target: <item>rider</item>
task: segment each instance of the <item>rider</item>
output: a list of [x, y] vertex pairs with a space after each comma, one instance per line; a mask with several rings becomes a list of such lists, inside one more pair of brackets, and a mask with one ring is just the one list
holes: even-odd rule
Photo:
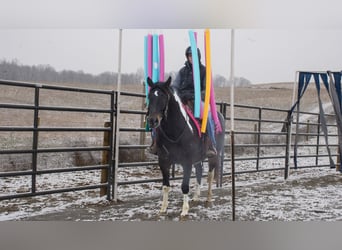
[[[192, 111], [194, 110], [194, 83], [193, 76], [192, 57], [192, 53], [190, 45], [185, 52], [186, 59], [185, 65], [179, 71], [172, 85], [172, 87], [176, 89], [178, 94], [185, 105], [189, 106]], [[209, 135], [206, 155], [209, 157], [213, 157], [217, 154], [215, 145], [215, 136], [214, 129], [210, 122], [208, 117], [207, 132]], [[201, 91], [202, 99], [204, 99], [205, 88], [206, 82], [206, 68], [201, 62], [201, 54], [199, 49], [197, 49], [200, 68], [200, 79]]]

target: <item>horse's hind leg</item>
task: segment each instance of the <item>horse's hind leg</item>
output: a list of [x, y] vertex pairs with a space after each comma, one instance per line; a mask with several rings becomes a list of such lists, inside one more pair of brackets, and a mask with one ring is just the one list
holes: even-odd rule
[[193, 199], [194, 201], [198, 201], [200, 196], [200, 192], [201, 186], [202, 175], [203, 169], [202, 162], [200, 162], [193, 165], [195, 166], [196, 180], [195, 188], [194, 193]]
[[189, 207], [189, 199], [188, 195], [189, 191], [189, 185], [191, 173], [191, 169], [192, 165], [190, 164], [186, 166], [183, 166], [183, 179], [181, 189], [182, 189], [183, 197], [183, 203], [181, 216], [185, 216], [188, 215]]
[[215, 169], [217, 169], [219, 161], [218, 156], [217, 156], [209, 159], [209, 167], [207, 183], [208, 183], [208, 189], [207, 202], [210, 203], [212, 202], [212, 189], [214, 177], [215, 171]]
[[214, 176], [214, 171], [209, 171], [208, 173], [208, 177], [207, 181], [208, 183], [208, 187], [207, 202], [210, 203], [212, 202], [212, 187]]
[[163, 194], [162, 207], [161, 205], [160, 213], [162, 214], [166, 213], [168, 205], [168, 197], [170, 189], [170, 187], [168, 186], [163, 186], [162, 192]]

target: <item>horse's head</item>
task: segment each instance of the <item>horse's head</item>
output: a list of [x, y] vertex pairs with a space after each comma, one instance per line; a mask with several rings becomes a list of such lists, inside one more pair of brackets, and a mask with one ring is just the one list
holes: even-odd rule
[[168, 78], [166, 82], [161, 82], [153, 83], [151, 79], [148, 76], [147, 81], [148, 85], [150, 86], [150, 90], [148, 96], [149, 101], [148, 108], [148, 119], [149, 127], [151, 128], [155, 128], [159, 126], [163, 118], [167, 116], [168, 103], [170, 96], [170, 92], [169, 87], [171, 83], [171, 77]]

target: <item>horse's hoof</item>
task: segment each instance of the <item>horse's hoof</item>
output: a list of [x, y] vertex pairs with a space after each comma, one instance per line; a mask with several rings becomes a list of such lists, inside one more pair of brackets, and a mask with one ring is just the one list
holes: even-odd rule
[[181, 213], [181, 217], [184, 217], [188, 215], [188, 211], [182, 211]]
[[201, 204], [201, 200], [199, 199], [195, 200], [194, 198], [191, 202], [191, 206], [197, 206]]
[[167, 210], [160, 210], [159, 213], [159, 215], [167, 215]]
[[181, 214], [180, 217], [180, 221], [187, 221], [189, 219], [189, 215], [188, 214], [184, 215]]
[[187, 221], [188, 220], [188, 216], [181, 216], [180, 219], [180, 221]]
[[205, 207], [207, 208], [211, 208], [213, 206], [213, 202], [212, 201], [208, 201], [208, 199], [205, 203]]
[[192, 201], [196, 202], [200, 201], [200, 196], [193, 196]]

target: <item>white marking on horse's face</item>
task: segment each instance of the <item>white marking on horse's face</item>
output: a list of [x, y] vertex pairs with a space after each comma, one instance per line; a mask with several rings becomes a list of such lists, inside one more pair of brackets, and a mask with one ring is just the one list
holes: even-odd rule
[[155, 90], [154, 93], [154, 94], [157, 98], [159, 96], [158, 91], [159, 90]]

